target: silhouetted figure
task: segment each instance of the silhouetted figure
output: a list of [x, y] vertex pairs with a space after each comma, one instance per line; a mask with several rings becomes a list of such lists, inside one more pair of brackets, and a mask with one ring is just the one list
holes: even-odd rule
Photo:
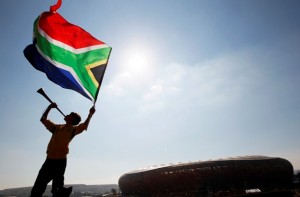
[[47, 149], [47, 157], [39, 172], [31, 192], [31, 197], [42, 197], [43, 193], [44, 193], [48, 183], [52, 180], [52, 191], [53, 197], [58, 197], [69, 196], [73, 188], [64, 188], [64, 175], [67, 163], [67, 155], [69, 151], [69, 144], [75, 135], [79, 134], [86, 130], [92, 116], [95, 112], [95, 108], [93, 106], [90, 110], [87, 118], [84, 123], [79, 124], [82, 118], [78, 114], [73, 112], [66, 116], [64, 119], [66, 123], [64, 124], [55, 124], [47, 119], [50, 110], [57, 107], [56, 103], [51, 103], [48, 107], [43, 114], [40, 120], [44, 125], [52, 134], [52, 136], [49, 142]]

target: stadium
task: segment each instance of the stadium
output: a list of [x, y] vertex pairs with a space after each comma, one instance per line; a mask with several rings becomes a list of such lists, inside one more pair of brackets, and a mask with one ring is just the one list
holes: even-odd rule
[[134, 171], [123, 174], [119, 179], [119, 186], [123, 196], [210, 196], [243, 196], [269, 194], [273, 196], [290, 196], [286, 192], [291, 190], [293, 179], [293, 166], [288, 160], [276, 157], [256, 156], [247, 156], [243, 157], [238, 157], [223, 159], [174, 164], [155, 166]]

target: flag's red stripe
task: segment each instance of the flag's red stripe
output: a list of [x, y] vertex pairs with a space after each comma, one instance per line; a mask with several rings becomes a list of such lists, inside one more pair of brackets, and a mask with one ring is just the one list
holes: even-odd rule
[[71, 46], [76, 49], [102, 44], [105, 44], [101, 41], [95, 38], [90, 34], [78, 26], [72, 24], [67, 21], [60, 15], [58, 13], [44, 12], [41, 16], [39, 20], [39, 27], [48, 35], [52, 38], [59, 41]]

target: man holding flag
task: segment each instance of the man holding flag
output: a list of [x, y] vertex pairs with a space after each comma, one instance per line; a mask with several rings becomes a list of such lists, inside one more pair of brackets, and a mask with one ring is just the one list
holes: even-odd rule
[[24, 50], [24, 54], [26, 58], [34, 68], [46, 74], [49, 80], [64, 88], [73, 90], [79, 93], [93, 102], [93, 106], [90, 110], [87, 118], [83, 123], [79, 124], [81, 120], [80, 116], [73, 112], [64, 118], [66, 123], [61, 125], [52, 123], [47, 117], [51, 109], [56, 108], [63, 114], [52, 101], [42, 116], [41, 121], [44, 125], [52, 134], [47, 150], [47, 158], [40, 171], [31, 192], [31, 197], [41, 197], [45, 190], [48, 183], [52, 180], [52, 190], [53, 196], [60, 197], [69, 196], [71, 192], [72, 188], [64, 188], [64, 174], [66, 166], [66, 159], [68, 152], [68, 146], [74, 136], [82, 132], [87, 129], [90, 120], [95, 111], [95, 105], [107, 65], [112, 48], [101, 41], [95, 38], [89, 33], [77, 26], [70, 23], [57, 13], [57, 9], [61, 6], [62, 0], [58, 0], [56, 5], [50, 7], [50, 12], [44, 12], [37, 17], [34, 23], [33, 34], [33, 43], [27, 46]]
[[69, 151], [69, 144], [73, 138], [77, 135], [81, 133], [88, 128], [88, 125], [92, 116], [95, 112], [94, 106], [90, 109], [89, 114], [87, 118], [84, 122], [80, 124], [81, 118], [77, 113], [73, 112], [68, 115], [64, 118], [66, 124], [55, 124], [47, 119], [50, 110], [57, 107], [56, 103], [51, 103], [45, 111], [42, 116], [40, 120], [43, 124], [52, 134], [52, 136], [49, 142], [47, 149], [47, 157], [39, 172], [31, 192], [31, 197], [42, 197], [43, 192], [44, 193], [48, 183], [52, 180], [52, 188], [51, 192], [53, 195], [53, 197], [58, 197], [69, 196], [73, 188], [64, 188], [64, 175], [67, 163], [67, 155]]

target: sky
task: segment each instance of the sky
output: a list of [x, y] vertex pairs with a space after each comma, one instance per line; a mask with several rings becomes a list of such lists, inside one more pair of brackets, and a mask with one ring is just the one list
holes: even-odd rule
[[[86, 132], [79, 135], [71, 142], [65, 179], [65, 184], [117, 184], [119, 177], [126, 173], [149, 166], [182, 162], [193, 162], [240, 156], [259, 155], [284, 158], [291, 162], [295, 170], [300, 168], [300, 87], [300, 0], [226, 0], [188, 0], [63, 0], [62, 7], [57, 11], [68, 21], [81, 27], [113, 48], [96, 104], [96, 111]], [[28, 63], [23, 54], [23, 49], [32, 42], [32, 30], [34, 19], [57, 1], [53, 0], [0, 0], [1, 9], [0, 16], [0, 53], [1, 59], [0, 86], [1, 90], [0, 131], [0, 189], [19, 187], [32, 186], [40, 168], [46, 157], [46, 148], [51, 135], [38, 120], [50, 102], [36, 92], [39, 88], [43, 89], [65, 114], [74, 111], [80, 113], [84, 121], [93, 102], [73, 91], [64, 89], [49, 81], [44, 73], [36, 70]], [[48, 116], [54, 123], [64, 123], [63, 117], [57, 110], [52, 110]]]

